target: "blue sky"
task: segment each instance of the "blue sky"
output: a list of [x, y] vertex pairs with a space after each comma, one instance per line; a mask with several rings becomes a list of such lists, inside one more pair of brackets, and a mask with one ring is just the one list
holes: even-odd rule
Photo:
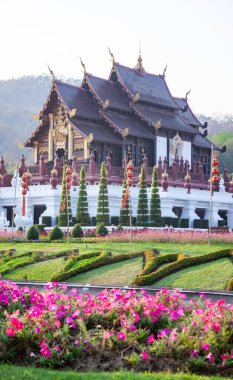
[[207, 114], [222, 113], [233, 113], [233, 47], [232, 43], [233, 29], [233, 0], [97, 0], [0, 0], [1, 69], [0, 79], [4, 79], [26, 75], [36, 75], [47, 72], [47, 62], [56, 74], [68, 77], [82, 78], [82, 70], [79, 59], [81, 55], [88, 72], [107, 78], [111, 67], [108, 45], [113, 52], [117, 61], [132, 68], [136, 63], [141, 40], [143, 63], [146, 71], [158, 74], [163, 72], [164, 66], [168, 64], [166, 80], [173, 95], [182, 97], [191, 88], [189, 99], [194, 112]]

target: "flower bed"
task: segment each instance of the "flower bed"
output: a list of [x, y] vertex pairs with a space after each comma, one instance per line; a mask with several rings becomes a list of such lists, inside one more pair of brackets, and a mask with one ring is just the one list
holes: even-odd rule
[[224, 300], [213, 303], [208, 300], [197, 300], [187, 301], [184, 296], [177, 291], [162, 290], [154, 296], [142, 292], [113, 290], [103, 292], [95, 296], [87, 294], [83, 295], [74, 290], [69, 293], [65, 292], [65, 284], [60, 287], [57, 283], [49, 284], [45, 292], [39, 293], [35, 289], [19, 288], [14, 284], [6, 281], [0, 281], [0, 353], [1, 362], [21, 363], [60, 368], [69, 367], [80, 371], [125, 369], [157, 371], [166, 369], [171, 371], [188, 370], [205, 373], [221, 373], [227, 375], [232, 374], [233, 366], [233, 305], [225, 305]]

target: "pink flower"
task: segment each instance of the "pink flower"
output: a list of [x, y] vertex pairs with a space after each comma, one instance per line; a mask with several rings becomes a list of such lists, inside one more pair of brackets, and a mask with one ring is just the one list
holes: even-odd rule
[[149, 336], [147, 342], [148, 344], [152, 344], [155, 339], [153, 334]]
[[208, 351], [210, 349], [210, 345], [208, 343], [204, 342], [202, 346], [202, 349]]
[[16, 332], [12, 327], [8, 327], [6, 330], [6, 334], [9, 336], [13, 336], [17, 333]]
[[222, 354], [224, 355], [220, 355], [220, 358], [223, 360], [222, 365], [223, 369], [225, 366], [226, 361], [229, 357], [229, 355], [227, 354]]
[[106, 339], [110, 338], [110, 337], [114, 332], [114, 330], [110, 330], [110, 331], [104, 333], [104, 339]]
[[143, 351], [141, 355], [143, 360], [145, 361], [148, 360], [149, 355], [148, 354], [147, 352]]
[[221, 325], [219, 323], [215, 322], [213, 324], [213, 331], [214, 329], [215, 333], [218, 333], [221, 327]]
[[118, 332], [120, 333], [117, 333], [117, 337], [119, 341], [120, 340], [124, 341], [126, 339], [126, 335], [122, 332]]
[[50, 357], [51, 356], [51, 352], [49, 348], [42, 348], [40, 351], [42, 356], [46, 357]]
[[192, 353], [192, 357], [197, 357], [198, 355], [198, 351], [195, 349]]
[[205, 357], [211, 362], [215, 361], [214, 360], [214, 357], [212, 353], [211, 352]]

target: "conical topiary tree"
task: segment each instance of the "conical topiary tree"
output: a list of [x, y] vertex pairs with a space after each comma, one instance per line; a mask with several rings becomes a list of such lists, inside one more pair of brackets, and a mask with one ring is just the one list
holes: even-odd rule
[[137, 215], [136, 224], [140, 226], [147, 226], [148, 224], [149, 219], [148, 210], [148, 204], [147, 189], [146, 174], [144, 165], [142, 165], [140, 177], [140, 186], [138, 200]]
[[85, 173], [85, 169], [83, 166], [80, 171], [80, 177], [79, 190], [77, 206], [77, 213], [76, 217], [77, 223], [79, 223], [82, 225], [86, 226], [90, 225], [90, 218], [88, 210], [87, 192], [86, 188]]
[[[62, 190], [61, 195], [61, 199], [59, 212], [58, 219], [58, 226], [62, 227], [66, 227], [68, 224], [68, 220], [67, 215], [69, 218], [69, 225], [73, 224], [72, 223], [72, 216], [70, 199], [70, 195], [68, 192], [68, 198], [67, 200], [66, 193], [66, 165], [64, 165], [63, 170]], [[68, 207], [68, 214], [67, 211], [67, 205]]]
[[160, 198], [158, 184], [158, 182], [157, 169], [156, 164], [153, 169], [152, 177], [151, 190], [150, 209], [150, 221], [152, 226], [158, 227], [162, 226], [161, 209]]
[[130, 224], [130, 214], [129, 201], [128, 197], [124, 208], [122, 207], [122, 203], [123, 203], [127, 187], [127, 183], [125, 178], [123, 181], [122, 190], [121, 205], [120, 212], [119, 223], [124, 226], [129, 226]]
[[98, 198], [98, 202], [96, 220], [97, 224], [104, 223], [104, 225], [108, 225], [109, 223], [109, 208], [108, 195], [108, 191], [107, 182], [108, 184], [107, 176], [107, 172], [106, 167], [104, 162], [103, 161], [101, 166], [100, 181]]

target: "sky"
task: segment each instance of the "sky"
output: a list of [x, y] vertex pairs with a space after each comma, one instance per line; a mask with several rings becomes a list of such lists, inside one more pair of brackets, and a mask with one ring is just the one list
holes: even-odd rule
[[187, 91], [191, 89], [188, 99], [194, 112], [207, 115], [220, 114], [233, 114], [233, 46], [232, 42], [233, 30], [233, 0], [39, 0], [0, 0], [0, 34], [1, 48], [0, 79], [15, 78], [26, 75], [37, 75], [48, 73], [47, 64], [51, 67], [55, 75], [82, 79], [83, 73], [79, 56], [84, 61], [88, 73], [107, 78], [111, 69], [111, 62], [108, 47], [113, 51], [116, 61], [126, 66], [135, 67], [141, 43], [143, 66], [147, 72], [161, 74], [167, 63], [166, 80], [171, 92], [175, 96], [184, 97]]

